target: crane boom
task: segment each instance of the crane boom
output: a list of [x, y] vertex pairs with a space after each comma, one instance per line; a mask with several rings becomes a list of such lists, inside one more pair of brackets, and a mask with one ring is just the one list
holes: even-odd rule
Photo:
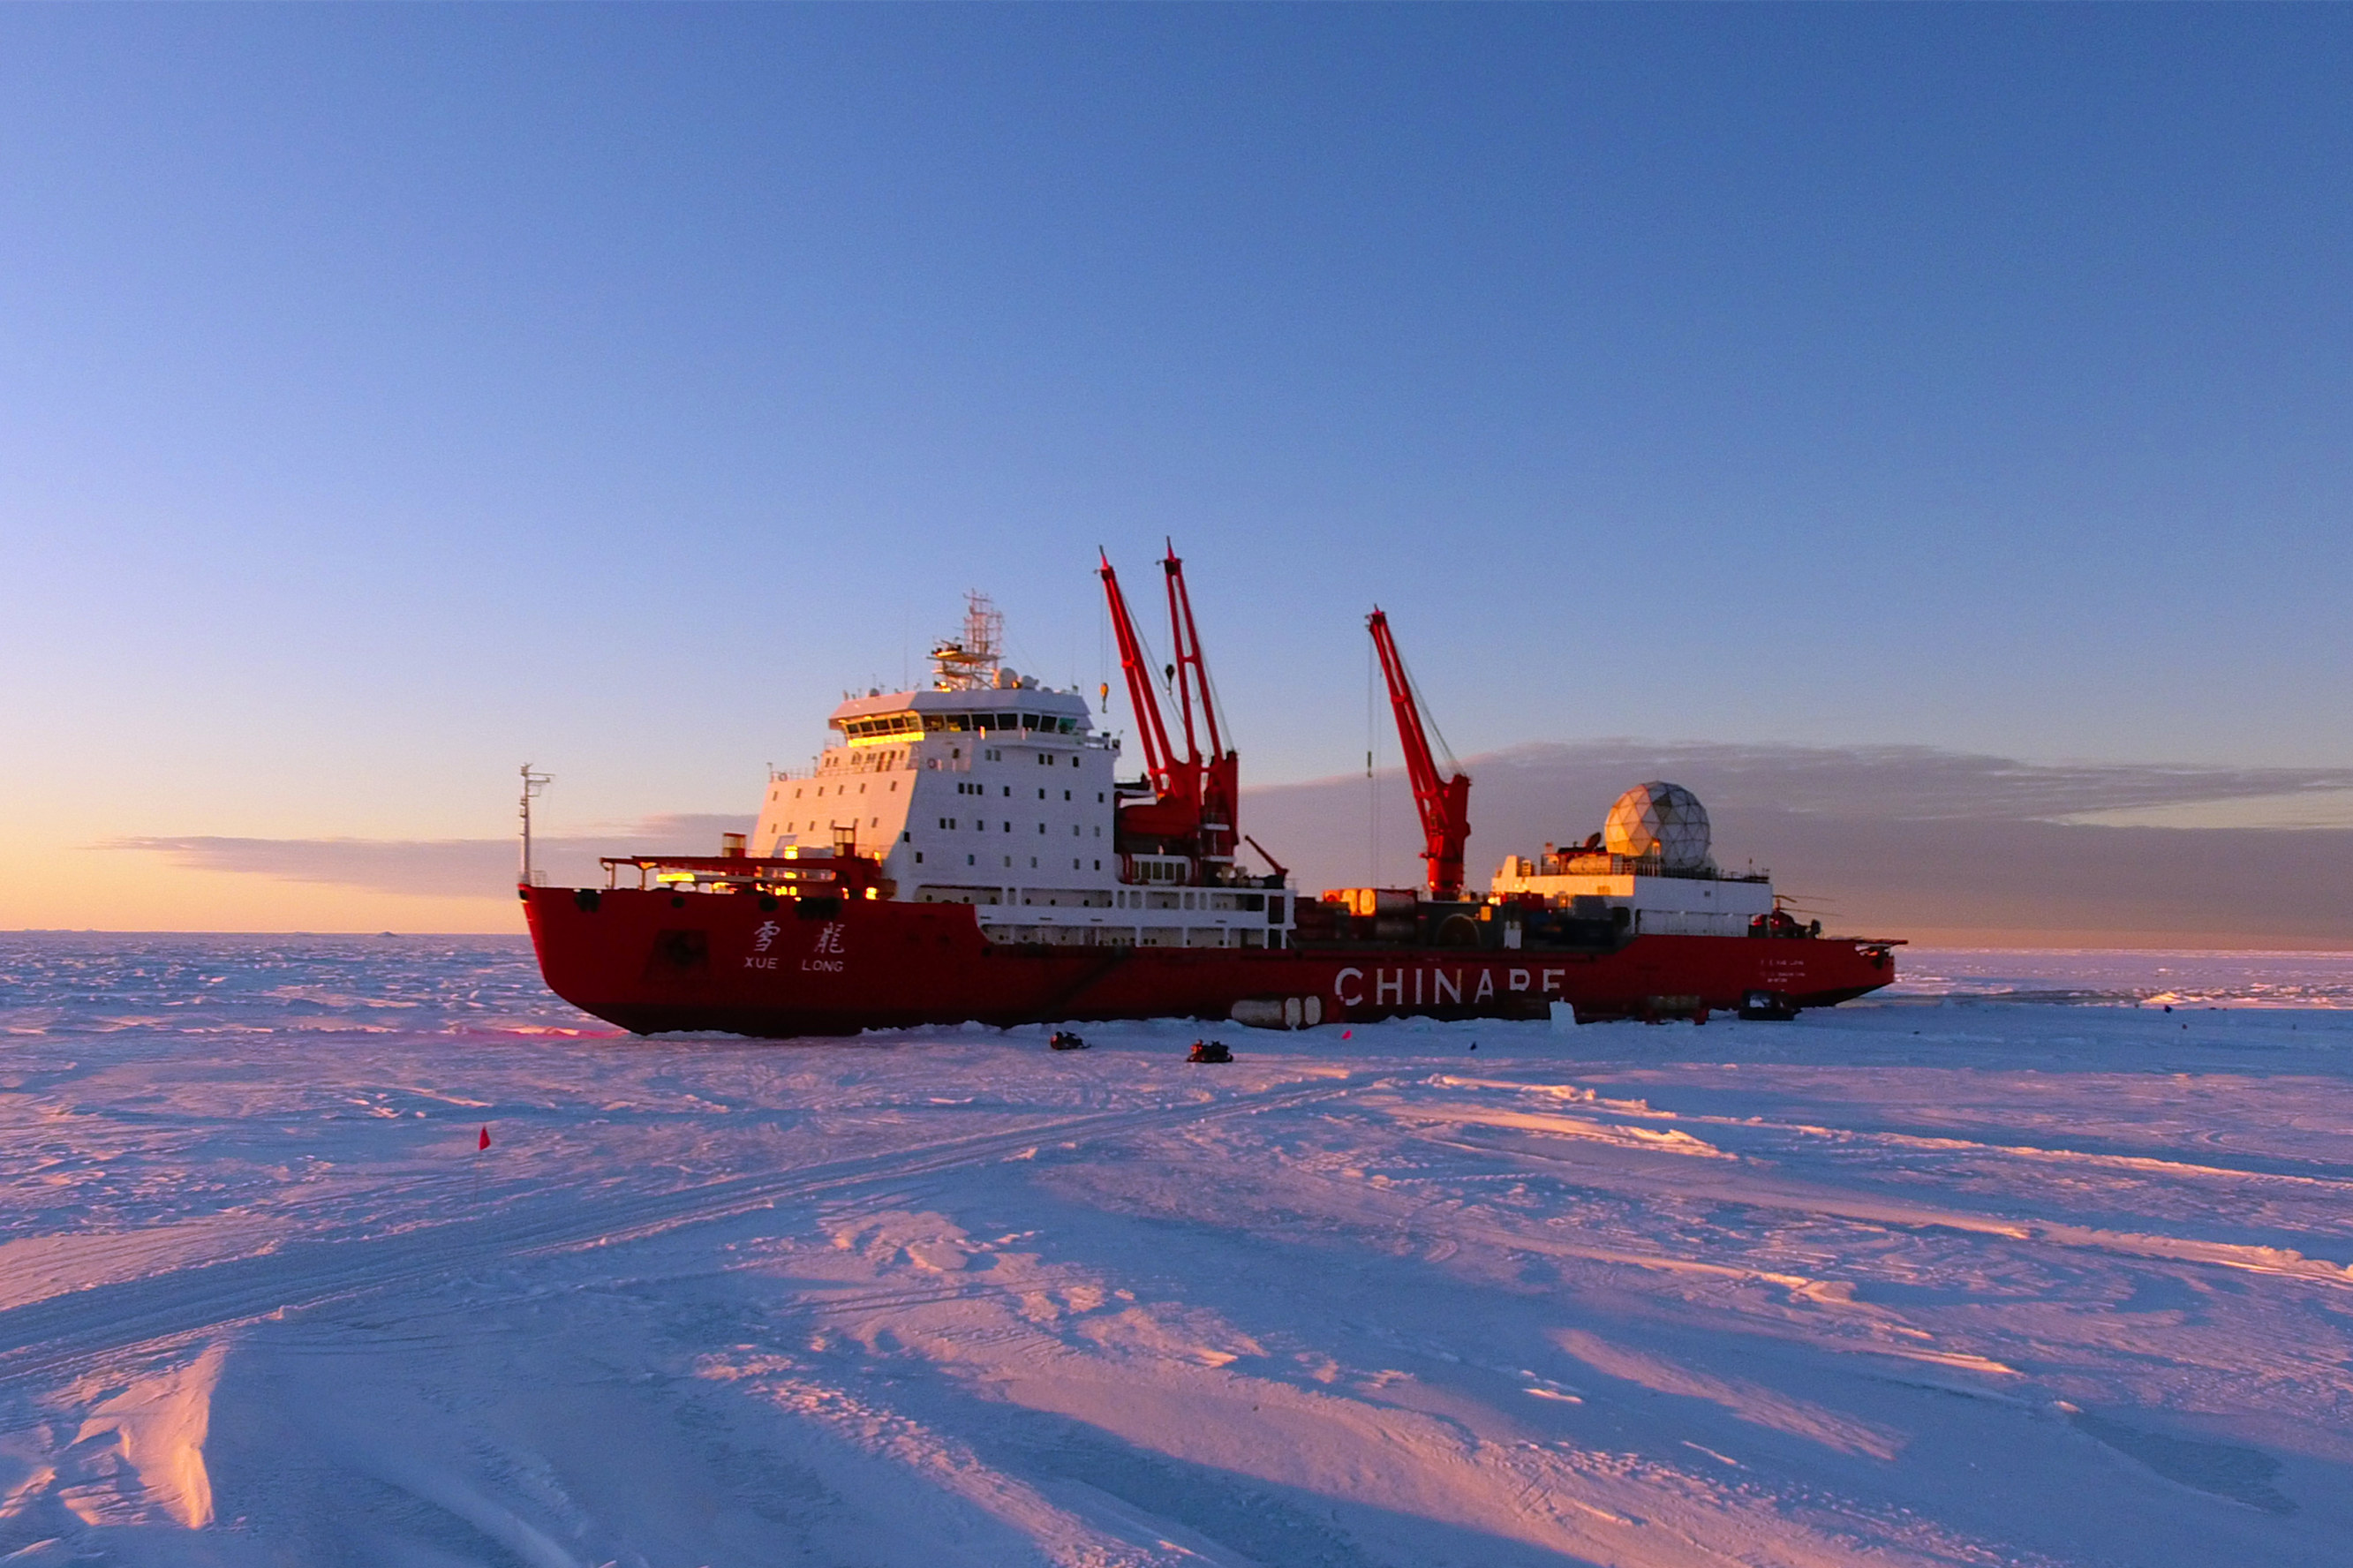
[[1152, 800], [1123, 802], [1117, 814], [1122, 853], [1183, 854], [1195, 863], [1195, 875], [1204, 882], [1222, 879], [1236, 853], [1239, 756], [1225, 747], [1222, 728], [1178, 559], [1170, 547], [1165, 561], [1175, 662], [1167, 667], [1186, 751], [1176, 752], [1154, 686], [1155, 674], [1107, 555], [1100, 552], [1100, 571], [1130, 700], [1134, 711]]
[[1177, 692], [1190, 759], [1197, 766], [1202, 763], [1202, 752], [1196, 742], [1195, 711], [1198, 707], [1209, 759], [1223, 755], [1221, 732], [1182, 571], [1182, 561], [1174, 554], [1172, 542], [1162, 564], [1166, 579]]
[[1099, 574], [1104, 585], [1109, 612], [1143, 751], [1146, 777], [1157, 797], [1166, 800], [1177, 796], [1181, 787], [1157, 699], [1153, 689], [1151, 670], [1108, 555], [1099, 551]]
[[1424, 832], [1428, 884], [1433, 900], [1451, 901], [1461, 896], [1464, 846], [1469, 835], [1467, 807], [1471, 779], [1459, 770], [1441, 779], [1425, 724], [1423, 707], [1392, 636], [1386, 614], [1377, 606], [1367, 621], [1389, 693], [1414, 798]]
[[1199, 809], [1198, 854], [1205, 860], [1231, 862], [1238, 836], [1238, 755], [1225, 747], [1213, 687], [1210, 683], [1179, 559], [1169, 543], [1162, 566], [1166, 576], [1176, 683], [1187, 753], [1185, 765], [1191, 777], [1192, 797]]

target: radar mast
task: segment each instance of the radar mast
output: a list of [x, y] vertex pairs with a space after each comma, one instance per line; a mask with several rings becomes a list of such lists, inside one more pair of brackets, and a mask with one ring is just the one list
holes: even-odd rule
[[935, 667], [934, 690], [968, 690], [994, 686], [1002, 656], [1003, 616], [987, 595], [976, 591], [966, 592], [967, 606], [960, 636], [938, 643], [929, 655]]

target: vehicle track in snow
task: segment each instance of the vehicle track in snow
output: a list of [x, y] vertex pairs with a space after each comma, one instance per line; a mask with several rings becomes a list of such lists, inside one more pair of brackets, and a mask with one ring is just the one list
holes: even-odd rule
[[142, 1345], [187, 1337], [322, 1302], [436, 1282], [487, 1264], [507, 1264], [587, 1247], [620, 1245], [832, 1192], [1003, 1160], [1041, 1144], [1082, 1145], [1137, 1133], [1301, 1106], [1343, 1096], [1393, 1076], [1359, 1072], [1265, 1091], [1232, 1093], [1198, 1103], [1089, 1113], [755, 1176], [733, 1177], [672, 1191], [611, 1195], [568, 1203], [550, 1200], [476, 1219], [447, 1221], [361, 1239], [294, 1242], [273, 1250], [48, 1297], [0, 1313], [0, 1388], [67, 1373]]

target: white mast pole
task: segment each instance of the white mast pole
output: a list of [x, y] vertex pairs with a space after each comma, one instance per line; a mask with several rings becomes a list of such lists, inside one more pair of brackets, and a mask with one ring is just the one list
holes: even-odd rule
[[522, 788], [520, 803], [521, 833], [521, 885], [528, 887], [533, 884], [532, 837], [532, 801], [552, 780], [552, 776], [534, 773], [531, 764], [526, 763], [521, 768]]

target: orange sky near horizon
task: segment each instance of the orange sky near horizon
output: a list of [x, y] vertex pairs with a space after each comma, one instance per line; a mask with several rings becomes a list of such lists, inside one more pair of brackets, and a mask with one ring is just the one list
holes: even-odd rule
[[0, 929], [128, 931], [491, 933], [519, 934], [525, 929], [512, 888], [500, 888], [478, 897], [409, 895], [332, 884], [174, 866], [166, 856], [95, 847], [19, 844], [7, 852], [13, 874], [0, 882]]

